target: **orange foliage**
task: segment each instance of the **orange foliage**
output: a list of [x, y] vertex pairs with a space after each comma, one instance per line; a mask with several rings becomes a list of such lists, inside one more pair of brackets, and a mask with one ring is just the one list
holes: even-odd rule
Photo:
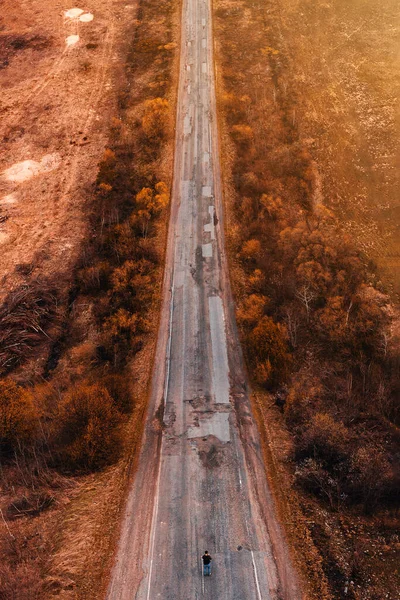
[[168, 132], [170, 108], [169, 105], [168, 100], [161, 98], [154, 98], [156, 99], [146, 101], [145, 110], [142, 120], [142, 124], [143, 130], [147, 137], [153, 140], [160, 140], [164, 138]]
[[121, 416], [107, 390], [103, 386], [82, 384], [65, 395], [60, 404], [59, 411], [59, 418], [62, 431], [61, 436], [61, 451], [64, 459], [74, 468], [82, 468], [91, 470], [99, 468], [115, 460], [121, 450], [121, 439], [118, 427], [121, 421]]
[[33, 396], [31, 392], [19, 386], [12, 379], [4, 379], [0, 381], [0, 446], [7, 450], [18, 449], [22, 445], [33, 443], [35, 439], [35, 434], [39, 424], [39, 411], [35, 404]]

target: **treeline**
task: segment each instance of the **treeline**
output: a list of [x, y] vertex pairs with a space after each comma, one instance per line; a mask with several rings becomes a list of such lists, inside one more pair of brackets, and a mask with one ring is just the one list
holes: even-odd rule
[[320, 497], [335, 510], [346, 504], [359, 505], [368, 513], [381, 504], [394, 505], [400, 481], [396, 461], [400, 440], [397, 427], [400, 419], [399, 357], [390, 344], [388, 298], [374, 287], [375, 275], [373, 267], [343, 232], [333, 214], [322, 205], [318, 196], [318, 174], [313, 160], [310, 142], [301, 140], [296, 125], [296, 96], [284, 75], [286, 64], [278, 34], [260, 23], [240, 20], [241, 6], [227, 5], [216, 10], [216, 27], [220, 34], [223, 88], [220, 107], [234, 153], [232, 165], [233, 209], [228, 238], [232, 258], [238, 322], [248, 366], [254, 382], [273, 393], [293, 434], [297, 482], [307, 491]]

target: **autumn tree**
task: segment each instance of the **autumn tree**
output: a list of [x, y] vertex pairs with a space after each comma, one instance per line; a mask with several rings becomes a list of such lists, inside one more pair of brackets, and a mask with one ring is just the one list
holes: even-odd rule
[[[142, 237], [146, 238], [148, 234], [149, 226], [151, 219], [165, 208], [169, 202], [169, 191], [167, 185], [163, 182], [158, 182], [153, 191], [150, 187], [142, 188], [136, 196], [135, 200], [137, 208], [137, 217], [141, 227]], [[134, 216], [132, 221], [134, 224], [136, 216]]]
[[268, 298], [260, 294], [251, 294], [245, 298], [237, 310], [236, 315], [239, 326], [247, 328], [255, 327], [265, 313], [265, 309], [268, 304]]
[[118, 302], [119, 305], [131, 310], [139, 310], [142, 305], [148, 305], [150, 301], [153, 291], [152, 286], [153, 278], [153, 264], [145, 259], [125, 261], [122, 266], [115, 269], [110, 277], [112, 294]]
[[152, 141], [162, 140], [167, 136], [169, 125], [169, 119], [170, 109], [168, 100], [159, 97], [154, 99], [146, 101], [144, 113], [142, 120], [142, 127], [145, 134]]
[[243, 124], [237, 124], [232, 127], [232, 135], [234, 139], [243, 149], [248, 148], [251, 144], [254, 138], [254, 133], [252, 129], [249, 125]]
[[131, 413], [134, 407], [134, 401], [132, 395], [132, 385], [129, 377], [115, 373], [110, 373], [102, 378], [101, 383], [108, 391], [115, 405], [120, 413], [125, 414]]
[[105, 194], [111, 191], [115, 181], [117, 175], [116, 170], [117, 159], [114, 151], [108, 148], [104, 151], [102, 159], [99, 166], [99, 170], [98, 174], [97, 181], [99, 188], [100, 194]]
[[287, 334], [284, 326], [276, 323], [269, 317], [263, 316], [249, 333], [246, 338], [246, 345], [250, 358], [255, 364], [254, 369], [256, 378], [259, 383], [267, 387], [273, 386], [284, 382], [288, 375], [291, 362], [291, 356], [288, 350], [286, 340]]
[[261, 244], [259, 240], [255, 239], [251, 239], [244, 242], [244, 243], [240, 252], [240, 255], [243, 260], [249, 263], [255, 263], [260, 256], [261, 252]]

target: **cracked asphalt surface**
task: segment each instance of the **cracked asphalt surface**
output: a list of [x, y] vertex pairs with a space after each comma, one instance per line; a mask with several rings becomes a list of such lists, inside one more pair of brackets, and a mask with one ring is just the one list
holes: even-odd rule
[[[177, 120], [174, 184], [164, 286], [164, 295], [151, 398], [140, 459], [128, 499], [115, 563], [108, 591], [108, 600], [174, 600], [178, 599], [253, 600], [300, 599], [301, 595], [282, 533], [274, 515], [273, 504], [267, 485], [257, 429], [252, 417], [236, 330], [225, 257], [216, 113], [210, 0], [183, 0], [181, 68]], [[211, 577], [202, 577], [201, 556], [207, 548], [213, 558]]]

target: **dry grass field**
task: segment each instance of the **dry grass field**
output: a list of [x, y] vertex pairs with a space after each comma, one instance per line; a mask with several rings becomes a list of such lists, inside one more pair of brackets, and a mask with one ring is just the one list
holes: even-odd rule
[[134, 16], [135, 2], [121, 4], [110, 0], [90, 0], [84, 4], [80, 15], [68, 14], [73, 5], [35, 0], [11, 2], [3, 2], [0, 20], [0, 85], [1, 89], [0, 112], [1, 116], [0, 193], [0, 244], [2, 259], [0, 264], [1, 298], [12, 288], [25, 281], [23, 271], [32, 275], [70, 272], [79, 244], [85, 232], [85, 219], [90, 187], [96, 178], [99, 159], [105, 144], [111, 115], [115, 108], [115, 88], [121, 63], [123, 33]]
[[397, 1], [352, 0], [320, 1], [289, 0], [284, 2], [270, 3], [264, 14], [266, 27], [271, 33], [271, 46], [278, 50], [284, 65], [282, 76], [289, 93], [293, 95], [293, 117], [301, 137], [308, 145], [316, 163], [320, 179], [320, 199], [334, 210], [360, 247], [377, 265], [386, 289], [400, 293], [400, 202], [399, 198], [400, 134], [400, 48], [399, 44], [400, 16]]

